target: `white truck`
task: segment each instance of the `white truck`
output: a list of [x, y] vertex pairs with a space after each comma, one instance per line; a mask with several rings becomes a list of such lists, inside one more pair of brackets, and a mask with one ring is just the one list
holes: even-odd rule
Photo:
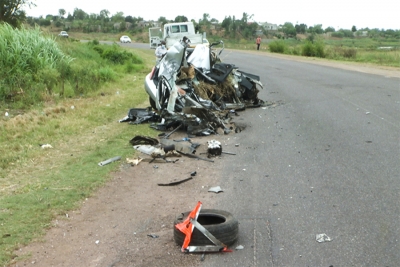
[[178, 41], [184, 39], [182, 38], [186, 36], [190, 40], [191, 46], [195, 46], [198, 44], [202, 44], [206, 37], [205, 34], [197, 33], [196, 34], [193, 22], [178, 22], [176, 23], [168, 23], [163, 26], [163, 31], [160, 27], [150, 28], [149, 30], [150, 48], [156, 48], [161, 41], [165, 41], [168, 49], [170, 47]]

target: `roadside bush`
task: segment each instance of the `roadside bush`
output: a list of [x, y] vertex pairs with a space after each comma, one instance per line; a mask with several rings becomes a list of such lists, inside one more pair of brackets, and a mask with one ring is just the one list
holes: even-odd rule
[[269, 44], [269, 50], [274, 53], [285, 53], [288, 49], [288, 47], [284, 41], [278, 40], [280, 41], [274, 41], [270, 43]]
[[322, 41], [318, 41], [314, 43], [311, 42], [307, 40], [302, 47], [302, 54], [303, 56], [314, 57], [321, 57], [321, 58], [325, 57], [324, 47], [324, 43]]

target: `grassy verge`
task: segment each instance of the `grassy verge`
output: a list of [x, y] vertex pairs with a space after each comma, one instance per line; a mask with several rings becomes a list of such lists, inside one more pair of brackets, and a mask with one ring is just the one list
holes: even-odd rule
[[[145, 124], [136, 126], [117, 122], [126, 115], [129, 109], [135, 107], [144, 107], [148, 105], [148, 99], [143, 87], [144, 76], [151, 66], [147, 66], [143, 71], [124, 75], [116, 82], [108, 83], [97, 91], [88, 93], [84, 98], [55, 99], [29, 111], [18, 115], [11, 111], [14, 116], [1, 118], [0, 125], [2, 135], [0, 145], [3, 158], [8, 158], [9, 167], [0, 169], [0, 266], [6, 265], [16, 257], [15, 249], [41, 237], [46, 229], [52, 226], [51, 222], [56, 216], [65, 214], [71, 209], [78, 207], [81, 200], [89, 196], [97, 188], [105, 183], [119, 164], [111, 164], [101, 167], [96, 164], [113, 156], [132, 157], [135, 153], [128, 141], [133, 137], [140, 134], [154, 136], [155, 132]], [[153, 62], [153, 51], [137, 51], [136, 52], [146, 62]], [[49, 143], [54, 148], [42, 149], [38, 144]]]

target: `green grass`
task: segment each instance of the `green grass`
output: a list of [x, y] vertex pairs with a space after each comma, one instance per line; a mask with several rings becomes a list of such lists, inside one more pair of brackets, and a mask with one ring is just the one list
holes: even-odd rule
[[[136, 126], [117, 122], [126, 115], [130, 107], [148, 107], [148, 97], [143, 87], [144, 77], [152, 66], [144, 64], [144, 68], [127, 73], [122, 73], [117, 81], [105, 83], [95, 91], [87, 92], [84, 97], [61, 98], [53, 97], [44, 103], [25, 111], [7, 109], [11, 116], [7, 118], [3, 116], [0, 120], [0, 165], [0, 266], [6, 265], [17, 258], [15, 251], [18, 247], [25, 245], [35, 239], [40, 240], [47, 228], [52, 227], [51, 221], [58, 216], [64, 216], [70, 210], [78, 207], [83, 199], [89, 196], [109, 179], [111, 172], [117, 170], [119, 163], [112, 163], [102, 167], [98, 166], [99, 162], [115, 156], [121, 156], [123, 161], [126, 157], [133, 157], [135, 152], [128, 141], [136, 135], [156, 136], [156, 132], [146, 124]], [[145, 62], [152, 62], [154, 50], [131, 50]], [[49, 143], [53, 148], [41, 149], [38, 144]]]

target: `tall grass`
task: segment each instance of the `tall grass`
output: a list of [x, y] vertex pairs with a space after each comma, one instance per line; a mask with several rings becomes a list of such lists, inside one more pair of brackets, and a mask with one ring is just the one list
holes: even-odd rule
[[[21, 94], [26, 90], [31, 90], [31, 86], [41, 80], [41, 74], [57, 69], [60, 65], [67, 64], [72, 61], [72, 58], [65, 55], [59, 48], [54, 40], [50, 38], [45, 38], [42, 34], [39, 28], [28, 30], [24, 28], [18, 29], [13, 29], [9, 24], [0, 24], [0, 89], [0, 100], [5, 100], [12, 97], [17, 94]], [[37, 86], [34, 90], [42, 90], [43, 86]]]
[[127, 51], [116, 45], [111, 46], [105, 45], [100, 45], [95, 41], [84, 44], [68, 38], [56, 38], [43, 34], [39, 28], [30, 30], [24, 29], [15, 29], [4, 23], [0, 28], [0, 75], [0, 104], [8, 107], [24, 109], [33, 105], [41, 104], [45, 100], [66, 97], [82, 96], [94, 91], [99, 90], [104, 83], [115, 81], [124, 75], [122, 73], [131, 73], [143, 69], [144, 63], [142, 59], [133, 53]]

